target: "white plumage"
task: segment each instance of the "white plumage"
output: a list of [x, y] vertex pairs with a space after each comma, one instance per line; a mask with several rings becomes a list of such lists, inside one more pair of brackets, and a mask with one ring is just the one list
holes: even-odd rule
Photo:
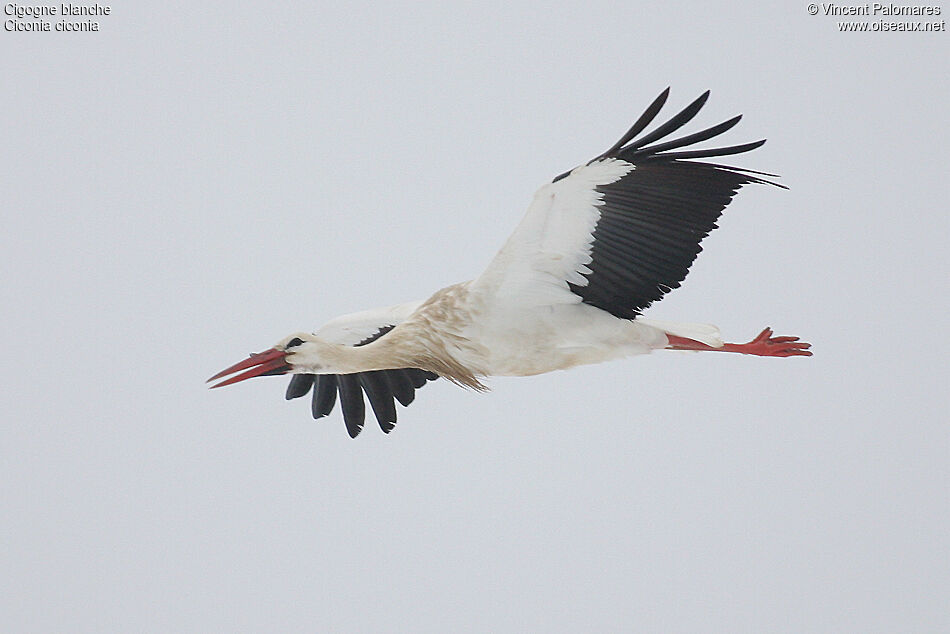
[[348, 431], [355, 438], [365, 419], [364, 391], [384, 432], [391, 431], [396, 421], [395, 401], [408, 406], [420, 386], [440, 376], [465, 386], [485, 390], [480, 378], [495, 375], [530, 375], [649, 352], [656, 349], [716, 350], [768, 356], [810, 355], [809, 345], [793, 337], [773, 337], [769, 328], [748, 344], [724, 344], [716, 327], [704, 324], [672, 323], [644, 319], [640, 312], [682, 281], [721, 212], [741, 185], [753, 183], [777, 185], [757, 172], [694, 160], [748, 152], [765, 141], [727, 147], [673, 151], [717, 136], [735, 125], [740, 117], [677, 139], [656, 143], [693, 119], [708, 97], [708, 91], [660, 127], [634, 141], [653, 120], [668, 96], [667, 88], [611, 150], [540, 187], [519, 225], [479, 278], [440, 290], [427, 300], [356, 313], [334, 319], [312, 334], [300, 333], [286, 337], [274, 347], [222, 371], [210, 380], [241, 372], [214, 387], [261, 375], [293, 373], [287, 399], [303, 396], [313, 389], [312, 414], [317, 418], [331, 413], [338, 396]]

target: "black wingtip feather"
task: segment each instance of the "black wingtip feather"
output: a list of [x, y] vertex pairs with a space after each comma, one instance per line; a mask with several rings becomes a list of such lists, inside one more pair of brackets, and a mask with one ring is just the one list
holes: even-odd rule
[[732, 146], [704, 149], [690, 150], [678, 152], [670, 152], [662, 154], [657, 154], [643, 157], [646, 159], [664, 159], [668, 160], [677, 159], [684, 159], [705, 158], [730, 155], [744, 153], [755, 149], [763, 145], [767, 140], [763, 139], [758, 141]]
[[359, 381], [369, 401], [375, 416], [383, 432], [388, 434], [395, 427], [396, 419], [395, 405], [392, 393], [389, 389], [383, 371], [359, 372]]
[[414, 401], [415, 395], [415, 389], [405, 370], [387, 370], [385, 375], [389, 388], [398, 402], [403, 406], [406, 407]]
[[724, 122], [701, 131], [676, 139], [650, 146], [640, 148], [633, 153], [634, 155], [645, 154], [650, 154], [655, 155], [664, 151], [698, 143], [707, 140], [724, 133], [736, 125], [742, 119], [742, 115], [740, 114]]
[[336, 403], [338, 384], [336, 375], [318, 375], [315, 379], [313, 396], [311, 406], [312, 415], [314, 419], [318, 419], [327, 416], [332, 410]]
[[351, 438], [356, 438], [362, 430], [365, 419], [365, 406], [359, 380], [356, 375], [338, 375], [340, 402], [346, 428]]
[[644, 130], [655, 118], [662, 108], [666, 101], [669, 95], [670, 87], [666, 87], [654, 100], [635, 122], [627, 132], [609, 149], [597, 158], [602, 158], [611, 155], [625, 145]]
[[[737, 115], [726, 121], [692, 134], [660, 143], [655, 143], [668, 136], [691, 121], [705, 105], [711, 93], [707, 90], [670, 119], [639, 139], [634, 138], [651, 123], [664, 103], [669, 92], [668, 87], [655, 100], [625, 135], [607, 151], [590, 162], [611, 157], [634, 163], [650, 160], [683, 160], [723, 156], [747, 152], [761, 146], [765, 140], [733, 146], [672, 152], [670, 150], [688, 146], [717, 137], [734, 127], [742, 119], [742, 115]], [[724, 168], [755, 173], [750, 170], [720, 166]], [[570, 172], [558, 176], [557, 180], [566, 177]]]
[[643, 147], [672, 133], [693, 119], [707, 101], [710, 94], [710, 90], [707, 90], [687, 106], [668, 121], [657, 128], [640, 139], [631, 143], [621, 150], [621, 155]]
[[290, 400], [304, 396], [310, 391], [314, 383], [315, 375], [309, 374], [295, 374], [289, 383], [285, 395], [285, 399]]

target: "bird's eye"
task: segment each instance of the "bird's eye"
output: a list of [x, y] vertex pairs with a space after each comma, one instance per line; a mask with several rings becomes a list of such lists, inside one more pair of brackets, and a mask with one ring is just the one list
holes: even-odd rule
[[286, 348], [290, 348], [302, 345], [304, 343], [302, 339], [296, 337], [287, 343]]

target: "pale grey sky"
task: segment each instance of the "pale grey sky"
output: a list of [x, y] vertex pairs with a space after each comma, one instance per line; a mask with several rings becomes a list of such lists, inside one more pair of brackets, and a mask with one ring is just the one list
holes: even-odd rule
[[[0, 629], [7, 631], [402, 631], [933, 632], [950, 629], [950, 467], [946, 360], [950, 48], [949, 33], [839, 33], [835, 17], [809, 15], [806, 2], [582, 3], [214, 3], [117, 3], [97, 33], [0, 33], [4, 78], [0, 110], [0, 262], [3, 271], [0, 382]], [[293, 331], [314, 329], [337, 314], [414, 299], [478, 274], [520, 218], [538, 185], [609, 147], [659, 91], [670, 85], [670, 112], [709, 88], [713, 96], [691, 131], [745, 113], [729, 142], [770, 141], [731, 163], [781, 174], [790, 191], [755, 186], [740, 192], [683, 287], [647, 312], [653, 318], [717, 323], [728, 340], [747, 340], [766, 324], [813, 342], [815, 356], [804, 360], [665, 353], [526, 379], [494, 379], [486, 396], [438, 382], [422, 390], [388, 437], [371, 422], [355, 442], [347, 437], [339, 413], [315, 423], [303, 401], [283, 402], [286, 378], [265, 378], [209, 393], [206, 376]]]

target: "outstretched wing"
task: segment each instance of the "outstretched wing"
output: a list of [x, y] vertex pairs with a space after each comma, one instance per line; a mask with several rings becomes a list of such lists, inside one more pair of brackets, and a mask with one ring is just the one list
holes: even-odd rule
[[[312, 414], [315, 420], [330, 414], [339, 400], [348, 434], [355, 439], [364, 426], [365, 412], [364, 393], [382, 430], [387, 434], [394, 428], [396, 421], [395, 400], [406, 407], [415, 399], [415, 390], [438, 378], [436, 374], [415, 368], [407, 368], [336, 375], [332, 374], [294, 374], [286, 392], [287, 401], [304, 396], [312, 390]], [[327, 341], [352, 346], [365, 345], [385, 335], [414, 312], [421, 302], [415, 302], [347, 315], [331, 320], [314, 334]]]
[[668, 121], [636, 140], [661, 110], [670, 89], [661, 93], [631, 128], [613, 147], [584, 165], [559, 176], [539, 190], [521, 223], [474, 286], [516, 301], [520, 304], [546, 305], [585, 302], [621, 318], [632, 319], [683, 281], [701, 248], [700, 243], [717, 226], [716, 221], [741, 186], [752, 183], [774, 184], [755, 175], [773, 175], [693, 160], [742, 153], [760, 147], [765, 140], [726, 147], [680, 150], [724, 133], [740, 121], [741, 114], [718, 125], [676, 139], [658, 142], [688, 123], [708, 100], [708, 91]]

